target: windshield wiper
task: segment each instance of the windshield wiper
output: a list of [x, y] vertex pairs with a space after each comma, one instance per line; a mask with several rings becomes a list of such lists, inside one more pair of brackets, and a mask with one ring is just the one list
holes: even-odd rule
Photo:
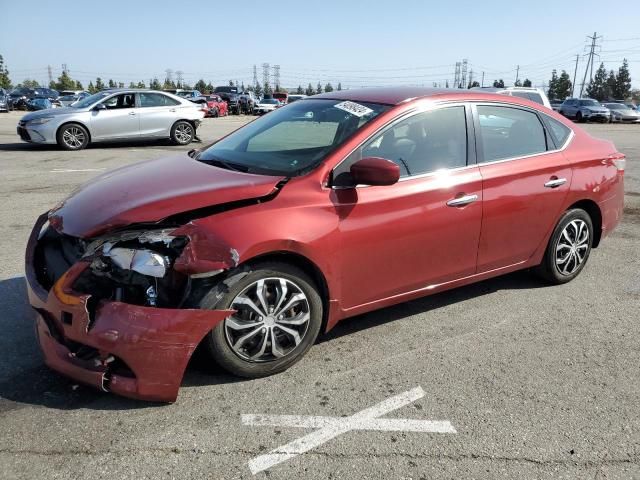
[[199, 159], [196, 157], [198, 160], [216, 167], [223, 168], [229, 170], [241, 172], [246, 173], [249, 171], [249, 168], [236, 164], [228, 162], [222, 160], [217, 158], [207, 159]]

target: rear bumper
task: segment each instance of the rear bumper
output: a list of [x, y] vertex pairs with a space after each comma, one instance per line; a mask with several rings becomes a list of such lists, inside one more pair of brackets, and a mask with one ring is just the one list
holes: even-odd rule
[[39, 344], [46, 363], [50, 368], [81, 383], [131, 398], [165, 402], [175, 402], [188, 361], [197, 346], [207, 333], [232, 312], [220, 310], [171, 309], [141, 306], [112, 301], [102, 301], [94, 305], [90, 296], [74, 292], [72, 286], [76, 279], [89, 264], [81, 261], [72, 266], [48, 291], [38, 283], [34, 262], [34, 251], [40, 229], [46, 219], [44, 214], [37, 222], [29, 240], [26, 256], [26, 275], [29, 300], [36, 313], [36, 330]]

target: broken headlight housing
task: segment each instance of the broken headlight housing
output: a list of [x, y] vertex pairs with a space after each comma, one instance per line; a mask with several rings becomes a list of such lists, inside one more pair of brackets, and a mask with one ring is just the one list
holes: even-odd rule
[[158, 229], [156, 230], [134, 230], [121, 232], [96, 239], [89, 243], [83, 256], [84, 260], [91, 261], [90, 265], [76, 281], [74, 289], [83, 293], [87, 293], [100, 300], [111, 300], [140, 305], [168, 307], [180, 307], [189, 291], [190, 281], [188, 276], [175, 271], [172, 266], [189, 239], [171, 234], [174, 229]]

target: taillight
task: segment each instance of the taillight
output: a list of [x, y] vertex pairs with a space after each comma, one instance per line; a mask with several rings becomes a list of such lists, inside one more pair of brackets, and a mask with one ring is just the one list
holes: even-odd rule
[[626, 163], [626, 159], [625, 155], [621, 154], [617, 153], [619, 154], [612, 155], [608, 157], [609, 162], [614, 166], [615, 166], [618, 172], [623, 173], [625, 170]]

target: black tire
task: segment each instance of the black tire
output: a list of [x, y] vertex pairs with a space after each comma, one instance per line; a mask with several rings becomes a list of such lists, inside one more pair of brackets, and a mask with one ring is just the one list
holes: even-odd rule
[[192, 142], [196, 134], [195, 129], [192, 124], [184, 120], [176, 122], [171, 128], [170, 137], [172, 142], [178, 145], [187, 145]]
[[69, 123], [60, 127], [57, 132], [56, 137], [57, 143], [62, 149], [72, 151], [82, 150], [88, 146], [90, 142], [90, 137], [88, 131], [83, 125], [76, 123]]
[[[591, 218], [587, 212], [577, 208], [566, 211], [557, 224], [551, 236], [544, 255], [542, 263], [534, 271], [542, 278], [552, 284], [564, 284], [574, 279], [582, 271], [588, 260], [592, 247], [594, 235], [593, 224]], [[588, 237], [585, 243], [586, 249], [582, 260], [577, 267], [569, 273], [563, 273], [558, 264], [557, 258], [558, 252], [563, 252], [571, 250], [569, 249], [563, 250], [559, 249], [559, 245], [564, 242], [567, 237], [563, 237], [563, 232], [572, 222], [576, 222], [578, 226], [581, 221], [587, 226]], [[565, 265], [570, 266], [571, 259]]]
[[243, 267], [212, 288], [196, 305], [202, 309], [228, 309], [236, 298], [259, 280], [277, 277], [293, 282], [306, 297], [310, 316], [304, 335], [300, 339], [300, 343], [284, 356], [266, 361], [252, 361], [242, 357], [232, 349], [225, 328], [226, 320], [222, 322], [206, 336], [203, 342], [204, 349], [217, 364], [230, 373], [247, 378], [259, 378], [282, 372], [298, 362], [314, 343], [320, 331], [323, 315], [323, 305], [314, 282], [301, 270], [287, 263], [269, 262]]
[[213, 109], [211, 116], [215, 118], [219, 117], [219, 111], [216, 107], [215, 109]]
[[581, 112], [578, 112], [576, 115], [576, 122], [581, 123], [583, 122], [583, 118]]

